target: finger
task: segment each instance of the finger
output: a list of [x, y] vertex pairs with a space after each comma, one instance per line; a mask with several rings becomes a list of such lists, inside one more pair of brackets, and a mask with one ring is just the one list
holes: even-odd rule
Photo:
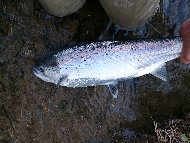
[[190, 62], [190, 42], [187, 42], [183, 40], [183, 45], [182, 52], [180, 58], [181, 62], [184, 64], [189, 64]]
[[179, 33], [180, 35], [183, 39], [183, 43], [182, 52], [180, 58], [181, 62], [185, 64], [186, 64], [190, 63], [190, 19], [188, 19], [181, 27]]

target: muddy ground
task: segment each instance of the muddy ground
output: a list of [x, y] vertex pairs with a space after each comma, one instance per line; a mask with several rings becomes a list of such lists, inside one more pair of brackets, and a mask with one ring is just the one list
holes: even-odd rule
[[[0, 0], [0, 140], [2, 143], [21, 142], [103, 142], [157, 142], [160, 140], [167, 142], [171, 139], [175, 142], [179, 142], [182, 134], [188, 136], [189, 132], [190, 106], [190, 79], [189, 66], [180, 65], [179, 59], [167, 63], [168, 81], [164, 82], [151, 75], [148, 75], [134, 79], [124, 81], [119, 83], [119, 97], [114, 99], [106, 86], [101, 86], [81, 88], [76, 88], [60, 87], [54, 94], [55, 88], [55, 84], [45, 82], [38, 78], [33, 73], [32, 68], [35, 62], [53, 53], [60, 51], [80, 42], [94, 42], [98, 37], [106, 28], [110, 21], [98, 0], [91, 1], [87, 0], [84, 6], [76, 12], [62, 18], [51, 15], [44, 9], [37, 0]], [[162, 33], [166, 31], [170, 32], [172, 36], [177, 36], [180, 26], [189, 16], [189, 1], [178, 0], [170, 1], [165, 0], [160, 2], [160, 6], [156, 14], [150, 20], [139, 27], [129, 30], [122, 30], [112, 24], [110, 29], [115, 35], [115, 39], [119, 40], [123, 40], [152, 37], [158, 37], [159, 35], [153, 27]], [[174, 137], [167, 135], [166, 141], [160, 137], [165, 136], [167, 131], [172, 129], [176, 131]], [[157, 129], [161, 129], [155, 131], [155, 123], [159, 123]], [[173, 120], [173, 124], [168, 123]], [[166, 128], [166, 132], [161, 132]], [[160, 131], [161, 134], [156, 134]]]

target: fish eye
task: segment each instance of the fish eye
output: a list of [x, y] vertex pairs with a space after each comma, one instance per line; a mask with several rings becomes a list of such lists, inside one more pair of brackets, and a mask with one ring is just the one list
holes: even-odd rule
[[44, 72], [44, 69], [41, 65], [38, 69], [42, 72]]

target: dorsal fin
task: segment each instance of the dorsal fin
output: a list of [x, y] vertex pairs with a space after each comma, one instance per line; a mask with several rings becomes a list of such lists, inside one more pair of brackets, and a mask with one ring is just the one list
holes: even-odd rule
[[110, 34], [112, 33], [108, 31], [110, 30], [104, 30], [97, 39], [97, 41], [113, 41], [113, 35]]
[[163, 38], [161, 39], [166, 38], [170, 36], [170, 33], [168, 32], [164, 32], [160, 34], [159, 38]]

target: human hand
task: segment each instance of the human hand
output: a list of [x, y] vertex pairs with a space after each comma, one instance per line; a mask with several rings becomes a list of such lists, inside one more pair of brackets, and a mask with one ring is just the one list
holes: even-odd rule
[[179, 33], [183, 40], [183, 44], [182, 51], [180, 58], [181, 62], [184, 64], [189, 64], [190, 62], [190, 17], [188, 20], [184, 22], [180, 29]]

